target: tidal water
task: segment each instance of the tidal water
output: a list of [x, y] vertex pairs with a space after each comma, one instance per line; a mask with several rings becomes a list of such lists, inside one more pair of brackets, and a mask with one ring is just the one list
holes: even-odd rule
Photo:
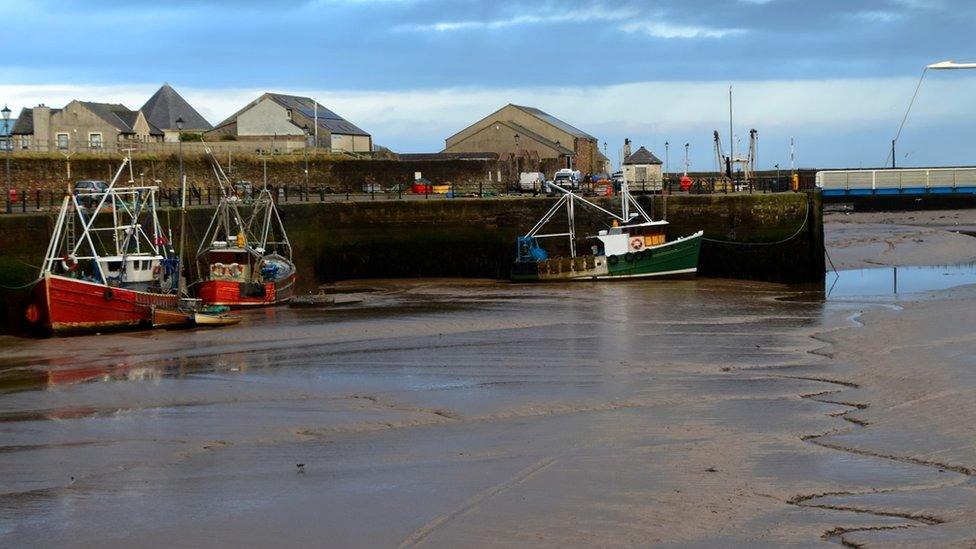
[[825, 280], [826, 297], [829, 299], [892, 296], [949, 289], [963, 285], [976, 284], [976, 264], [962, 264], [960, 265], [944, 265], [884, 267], [844, 270], [837, 272], [827, 272]]
[[867, 490], [892, 481], [923, 485], [933, 481], [927, 468], [825, 450], [801, 439], [839, 426], [838, 406], [800, 397], [838, 388], [824, 379], [836, 368], [813, 352], [823, 344], [809, 338], [844, 306], [776, 299], [792, 291], [784, 286], [699, 279], [648, 283], [525, 285], [437, 280], [346, 285], [338, 288], [363, 300], [342, 308], [249, 310], [240, 326], [230, 329], [132, 333], [49, 340], [0, 339], [0, 546], [261, 546], [293, 544], [327, 546], [605, 545], [663, 543], [707, 545], [813, 542], [835, 525], [885, 524], [895, 519], [795, 506], [790, 498], [838, 486]]

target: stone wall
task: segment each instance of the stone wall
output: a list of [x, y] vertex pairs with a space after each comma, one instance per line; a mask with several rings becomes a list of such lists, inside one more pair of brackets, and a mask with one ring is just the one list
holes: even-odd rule
[[[385, 187], [413, 181], [415, 171], [435, 183], [455, 183], [460, 190], [477, 189], [480, 182], [487, 189], [493, 188], [488, 182], [490, 172], [495, 174], [498, 163], [491, 161], [461, 160], [401, 161], [391, 160], [359, 160], [313, 155], [308, 160], [309, 184], [313, 189], [323, 185], [337, 192], [361, 192], [364, 184], [377, 183]], [[12, 156], [11, 167], [12, 185], [19, 190], [63, 190], [71, 182], [87, 179], [109, 180], [121, 162], [120, 157], [75, 155], [68, 160], [61, 156], [20, 154]], [[179, 179], [179, 157], [173, 155], [147, 155], [132, 158], [132, 174], [135, 181], [150, 184], [156, 180], [163, 187], [177, 187]], [[300, 153], [284, 156], [274, 156], [266, 159], [268, 184], [296, 186], [305, 184], [305, 159]], [[258, 184], [264, 181], [265, 162], [253, 155], [237, 155], [225, 153], [217, 156], [232, 180], [243, 180]], [[184, 169], [190, 186], [206, 187], [216, 185], [210, 161], [203, 155], [184, 155]], [[0, 178], [0, 186], [7, 186]]]
[[[359, 278], [460, 277], [507, 278], [514, 251], [515, 238], [529, 229], [554, 203], [554, 199], [495, 199], [416, 200], [337, 203], [287, 203], [279, 207], [294, 249], [301, 291], [326, 281]], [[642, 197], [640, 202], [656, 218], [668, 216], [670, 237], [685, 236], [704, 229], [707, 241], [703, 244], [699, 275], [793, 283], [822, 283], [825, 270], [821, 201], [817, 193], [784, 193], [764, 195], [668, 196], [666, 211], [663, 197]], [[7, 314], [0, 316], [0, 332], [16, 327], [21, 320], [27, 292], [8, 289], [27, 283], [35, 276], [54, 223], [52, 214], [0, 215], [0, 286], [0, 302]], [[607, 218], [577, 205], [577, 229], [583, 233], [605, 227]], [[203, 234], [213, 212], [208, 207], [190, 208], [190, 237]], [[619, 199], [597, 199], [604, 207], [619, 209]], [[160, 212], [161, 219], [176, 219], [177, 211]], [[196, 249], [198, 242], [191, 242], [190, 249]]]

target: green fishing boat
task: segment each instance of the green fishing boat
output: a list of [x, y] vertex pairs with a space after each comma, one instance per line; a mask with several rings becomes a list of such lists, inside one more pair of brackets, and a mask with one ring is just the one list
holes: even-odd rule
[[[621, 215], [617, 214], [558, 186], [550, 186], [563, 196], [530, 231], [516, 240], [516, 259], [512, 267], [511, 280], [518, 282], [629, 279], [659, 277], [695, 276], [697, 271], [703, 231], [669, 241], [667, 237], [668, 221], [652, 220], [632, 196], [625, 181], [621, 187]], [[577, 236], [575, 228], [575, 208], [577, 203], [596, 209], [613, 219], [611, 227], [584, 238], [590, 245], [591, 254], [577, 254]], [[539, 241], [548, 238], [569, 238], [569, 256], [552, 258]], [[568, 232], [542, 234], [543, 230], [557, 213], [565, 207], [568, 220]]]

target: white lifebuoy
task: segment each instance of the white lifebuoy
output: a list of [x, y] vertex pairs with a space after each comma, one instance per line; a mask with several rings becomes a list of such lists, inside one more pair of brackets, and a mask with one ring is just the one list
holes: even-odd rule
[[644, 248], [644, 241], [643, 237], [634, 237], [630, 239], [630, 248], [635, 251], [638, 251]]
[[74, 254], [70, 254], [64, 256], [61, 262], [61, 265], [64, 271], [74, 271], [77, 267], [77, 259]]
[[228, 274], [232, 277], [237, 277], [241, 272], [241, 266], [237, 263], [232, 263], [228, 268]]

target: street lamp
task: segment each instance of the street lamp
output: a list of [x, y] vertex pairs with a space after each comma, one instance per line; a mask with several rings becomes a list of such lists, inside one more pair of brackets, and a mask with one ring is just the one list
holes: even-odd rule
[[669, 172], [669, 143], [667, 140], [665, 143], [665, 157], [666, 155], [665, 162], [665, 175], [667, 178], [667, 176]]
[[10, 171], [10, 155], [12, 148], [12, 137], [10, 133], [9, 123], [11, 111], [5, 103], [4, 109], [0, 110], [4, 121], [6, 157], [6, 184], [8, 192], [11, 184]]
[[963, 70], [976, 69], [976, 63], [960, 63], [950, 60], [930, 64], [925, 67], [919, 80], [910, 103], [897, 132], [891, 143], [890, 158], [891, 156], [891, 168], [896, 168], [896, 163], [895, 150], [897, 142], [904, 127], [910, 112], [918, 95], [921, 85], [928, 70]]
[[519, 181], [520, 175], [519, 156], [519, 152], [520, 136], [517, 132], [514, 136], [515, 148], [515, 175], [516, 181]]
[[[182, 117], [178, 117], [175, 122], [178, 130], [178, 139], [179, 143], [178, 145], [179, 167], [179, 177], [181, 189], [185, 183], [185, 178], [183, 161], [182, 140], [182, 131], [184, 127], [184, 121]], [[185, 204], [180, 205], [185, 208]], [[185, 196], [183, 200], [185, 201]]]
[[686, 142], [685, 147], [685, 162], [684, 175], [686, 176], [688, 175], [689, 163], [689, 152], [690, 144]]
[[304, 179], [306, 192], [307, 192], [309, 183], [308, 153], [308, 145], [310, 132], [309, 127], [306, 123], [303, 128], [305, 137], [305, 144], [303, 152], [304, 156]]

